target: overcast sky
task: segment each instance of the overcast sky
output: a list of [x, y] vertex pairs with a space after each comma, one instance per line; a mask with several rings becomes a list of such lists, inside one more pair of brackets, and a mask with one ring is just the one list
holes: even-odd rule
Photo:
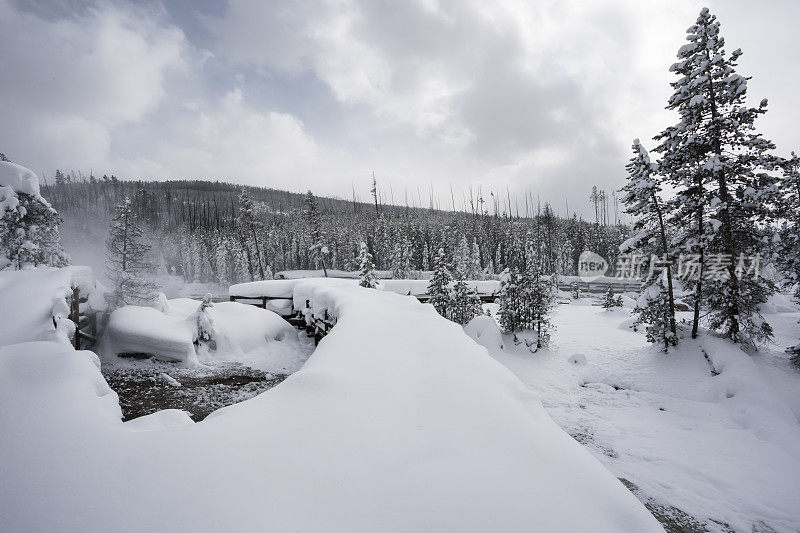
[[610, 191], [621, 187], [632, 138], [638, 137], [651, 148], [650, 138], [676, 119], [663, 108], [671, 92], [669, 67], [702, 5], [709, 5], [721, 22], [728, 49], [743, 48], [739, 72], [752, 77], [748, 94], [753, 103], [768, 97], [770, 110], [759, 127], [785, 154], [800, 147], [797, 89], [800, 77], [799, 1], [726, 0], [717, 2], [592, 0], [446, 1], [429, 0], [268, 2], [264, 0], [176, 0], [160, 2], [0, 1], [0, 152], [48, 177], [58, 168], [144, 179], [205, 178], [350, 197], [353, 185], [363, 200], [369, 196], [369, 176], [373, 170], [388, 199], [391, 193], [398, 204], [420, 191], [425, 205], [432, 185], [443, 207], [449, 207], [451, 185], [458, 200], [470, 184], [520, 195], [528, 190], [564, 213], [566, 198], [570, 210], [589, 214], [588, 195], [593, 184]]

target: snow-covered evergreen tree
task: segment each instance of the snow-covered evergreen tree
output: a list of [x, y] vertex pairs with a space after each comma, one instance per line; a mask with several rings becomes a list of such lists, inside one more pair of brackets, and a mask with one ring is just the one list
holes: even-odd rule
[[475, 274], [472, 270], [471, 265], [471, 250], [465, 236], [461, 236], [453, 250], [452, 271], [455, 278], [460, 279], [475, 279]]
[[373, 261], [373, 258], [369, 251], [366, 243], [362, 241], [360, 244], [359, 253], [359, 257], [360, 273], [359, 277], [360, 281], [359, 285], [368, 288], [376, 288], [378, 282], [378, 278]]
[[126, 198], [124, 202], [116, 207], [116, 212], [111, 222], [106, 242], [107, 254], [107, 269], [109, 278], [113, 284], [112, 291], [105, 295], [110, 310], [127, 305], [151, 304], [157, 296], [157, 286], [145, 277], [146, 273], [152, 269], [147, 257], [151, 247], [143, 241], [143, 231], [136, 223], [136, 218], [133, 212], [130, 199]]
[[[674, 91], [667, 107], [680, 113], [680, 121], [657, 136], [661, 143], [655, 150], [662, 154], [661, 170], [679, 194], [671, 205], [671, 223], [674, 227], [689, 228], [677, 241], [677, 253], [697, 254], [703, 275], [695, 284], [696, 309], [693, 334], [697, 331], [700, 305], [705, 304], [709, 326], [737, 342], [750, 343], [771, 337], [771, 329], [758, 312], [758, 305], [765, 301], [774, 290], [770, 282], [757, 274], [742, 275], [737, 269], [739, 257], [751, 258], [761, 253], [763, 242], [757, 223], [764, 218], [775, 192], [774, 179], [770, 173], [778, 161], [767, 152], [775, 147], [755, 130], [755, 119], [766, 112], [767, 101], [763, 99], [757, 109], [746, 105], [747, 79], [736, 72], [737, 62], [742, 52], [738, 49], [729, 54], [725, 51], [719, 23], [707, 8], [703, 8], [695, 23], [687, 31], [687, 44], [679, 49], [678, 60], [670, 69], [680, 78], [672, 84]], [[706, 276], [711, 257], [723, 258], [724, 268], [717, 270], [720, 275]]]
[[321, 227], [319, 210], [317, 201], [311, 190], [308, 190], [305, 199], [305, 214], [309, 227], [309, 237], [311, 242], [309, 249], [311, 260], [315, 266], [321, 264], [325, 277], [327, 276], [326, 258], [329, 252], [327, 247], [324, 242], [324, 235]]
[[469, 277], [466, 279], [478, 280], [482, 280], [486, 278], [485, 274], [481, 266], [481, 261], [480, 248], [476, 240], [472, 245], [469, 260], [467, 264], [468, 273]]
[[622, 303], [621, 296], [616, 296], [611, 285], [608, 285], [607, 289], [604, 295], [602, 306], [605, 309], [611, 309], [615, 307], [622, 307]]
[[511, 333], [515, 333], [524, 329], [529, 329], [530, 326], [524, 282], [520, 270], [516, 267], [511, 267], [504, 272], [501, 276], [499, 304], [500, 322], [501, 327], [506, 331]]
[[779, 212], [778, 217], [784, 219], [784, 224], [780, 232], [780, 247], [779, 262], [787, 278], [787, 284], [794, 292], [795, 298], [800, 302], [800, 157], [793, 151], [791, 157], [783, 162], [783, 173], [780, 186], [781, 194], [778, 205]]
[[392, 255], [391, 267], [394, 279], [409, 279], [411, 274], [411, 249], [409, 241], [406, 237], [401, 237], [395, 245]]
[[[622, 190], [624, 194], [622, 201], [626, 206], [626, 212], [636, 218], [633, 228], [634, 234], [620, 246], [620, 252], [632, 255], [629, 261], [634, 261], [637, 256], [646, 257], [655, 262], [659, 257], [663, 262], [663, 276], [666, 280], [666, 292], [668, 311], [666, 315], [661, 314], [651, 315], [650, 320], [666, 316], [667, 322], [665, 327], [670, 333], [670, 344], [677, 342], [674, 306], [674, 296], [671, 257], [663, 203], [659, 196], [663, 179], [657, 172], [657, 166], [651, 162], [647, 151], [636, 138], [632, 145], [633, 155], [626, 167], [628, 174], [628, 181]], [[649, 276], [641, 292], [649, 292], [650, 285], [660, 282], [661, 276]], [[613, 295], [607, 295], [612, 300], [603, 303], [613, 303]]]
[[58, 229], [61, 219], [56, 211], [39, 193], [38, 179], [34, 173], [26, 168], [9, 162], [0, 162], [0, 268], [20, 269], [27, 265], [66, 266], [70, 259], [63, 249]]
[[656, 282], [648, 285], [639, 295], [633, 313], [636, 317], [631, 327], [636, 332], [641, 324], [645, 324], [646, 337], [649, 342], [663, 344], [665, 354], [670, 347], [677, 344], [677, 336], [671, 332], [669, 319], [670, 313], [669, 300], [663, 278], [659, 277]]
[[583, 296], [582, 295], [580, 288], [577, 282], [573, 282], [571, 285], [571, 298], [575, 300], [579, 299]]
[[452, 289], [452, 299], [449, 306], [448, 318], [453, 321], [462, 325], [467, 323], [476, 316], [483, 314], [480, 298], [474, 290], [462, 279], [456, 281]]
[[555, 301], [555, 293], [551, 284], [542, 279], [541, 272], [538, 263], [534, 263], [523, 273], [523, 285], [528, 302], [527, 306], [531, 329], [536, 332], [536, 348], [538, 349], [548, 344], [551, 332], [554, 327], [549, 316]]
[[255, 254], [254, 262], [257, 266], [260, 279], [267, 279], [258, 236], [258, 231], [262, 224], [256, 219], [256, 206], [255, 202], [246, 189], [242, 187], [239, 198], [239, 215], [237, 219], [237, 223], [244, 242], [249, 241], [253, 243]]
[[429, 301], [441, 316], [448, 318], [452, 300], [450, 290], [450, 284], [453, 280], [452, 276], [447, 268], [447, 260], [443, 248], [440, 247], [434, 261], [434, 269], [428, 286], [427, 293], [430, 298]]

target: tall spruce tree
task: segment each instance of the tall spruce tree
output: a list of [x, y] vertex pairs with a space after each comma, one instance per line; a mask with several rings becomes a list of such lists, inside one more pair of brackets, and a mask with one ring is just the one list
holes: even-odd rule
[[795, 298], [800, 302], [800, 157], [793, 151], [791, 157], [783, 162], [783, 173], [780, 188], [782, 192], [778, 205], [779, 212], [778, 217], [783, 219], [784, 223], [780, 232], [780, 263], [783, 270], [786, 274], [789, 287], [794, 290]]
[[256, 203], [246, 189], [242, 187], [239, 198], [239, 214], [237, 222], [242, 239], [245, 243], [249, 240], [253, 243], [260, 279], [266, 279], [264, 263], [261, 252], [257, 230], [261, 227], [260, 221], [256, 217]]
[[127, 305], [151, 304], [157, 296], [157, 286], [144, 276], [153, 269], [147, 257], [152, 247], [144, 242], [142, 229], [137, 225], [130, 199], [126, 197], [124, 202], [116, 206], [106, 242], [108, 275], [113, 285], [112, 291], [105, 296], [110, 310]]
[[427, 293], [430, 298], [429, 301], [440, 315], [444, 317], [449, 317], [449, 311], [452, 300], [450, 290], [450, 284], [453, 279], [447, 267], [447, 259], [443, 248], [440, 247], [434, 261], [434, 269], [428, 286]]
[[305, 204], [305, 214], [309, 227], [309, 238], [311, 242], [309, 249], [312, 262], [321, 264], [325, 277], [328, 277], [327, 269], [325, 260], [328, 253], [328, 249], [324, 242], [324, 235], [321, 228], [319, 208], [317, 200], [312, 191], [308, 190], [304, 200]]
[[[672, 267], [663, 203], [659, 196], [663, 177], [658, 174], [656, 165], [651, 162], [647, 151], [636, 138], [632, 147], [634, 154], [627, 165], [628, 181], [622, 190], [624, 194], [622, 201], [626, 206], [626, 212], [636, 218], [633, 229], [634, 235], [620, 246], [620, 252], [630, 254], [631, 263], [637, 262], [639, 256], [655, 261], [663, 261], [663, 273], [666, 283], [662, 282], [661, 276], [648, 276], [640, 293], [643, 298], [642, 305], [635, 308], [634, 313], [640, 316], [647, 314], [647, 320], [666, 320], [665, 324], [656, 324], [658, 330], [665, 332], [666, 337], [657, 339], [653, 342], [664, 342], [666, 346], [677, 344]], [[653, 306], [666, 309], [666, 313], [653, 313], [648, 309]], [[648, 339], [654, 339], [653, 335], [648, 335]], [[657, 288], [651, 289], [654, 284]]]
[[555, 302], [555, 290], [553, 285], [542, 279], [539, 263], [533, 263], [525, 272], [523, 278], [523, 286], [525, 290], [529, 319], [531, 327], [536, 333], [536, 346], [537, 350], [548, 344], [551, 332], [554, 327], [549, 317], [550, 313]]
[[[677, 62], [669, 69], [680, 78], [671, 84], [674, 90], [667, 107], [678, 112], [681, 120], [655, 137], [662, 143], [655, 150], [662, 154], [661, 169], [677, 192], [676, 200], [671, 203], [671, 222], [675, 227], [690, 228], [677, 240], [678, 252], [695, 255], [700, 262], [700, 277], [694, 281], [696, 303], [693, 336], [697, 334], [701, 304], [705, 303], [710, 327], [721, 332], [736, 342], [750, 343], [771, 337], [771, 329], [759, 314], [757, 306], [765, 301], [774, 290], [769, 282], [758, 275], [741, 275], [739, 258], [756, 256], [761, 250], [762, 236], [756, 224], [766, 216], [766, 208], [775, 190], [773, 177], [769, 172], [778, 162], [767, 153], [775, 146], [755, 131], [755, 119], [766, 112], [766, 99], [756, 108], [746, 106], [747, 78], [736, 73], [737, 62], [742, 53], [738, 49], [729, 54], [725, 51], [719, 23], [707, 8], [703, 8], [695, 23], [687, 31], [687, 44], [680, 48]], [[712, 258], [715, 262], [713, 272], [710, 267]]]

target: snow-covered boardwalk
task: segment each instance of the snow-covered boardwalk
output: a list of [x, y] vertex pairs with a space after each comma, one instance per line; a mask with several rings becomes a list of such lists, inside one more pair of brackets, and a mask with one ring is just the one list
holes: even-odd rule
[[639, 501], [584, 448], [558, 428], [542, 408], [539, 398], [453, 324], [439, 317], [431, 307], [393, 293], [307, 281], [295, 285], [293, 295], [337, 317], [337, 324], [302, 369], [275, 388], [248, 401], [224, 408], [196, 425], [181, 413], [168, 411], [123, 424], [114, 392], [108, 389], [89, 352], [77, 352], [53, 341], [0, 347], [0, 515], [5, 531], [450, 531], [660, 531], [660, 526]]

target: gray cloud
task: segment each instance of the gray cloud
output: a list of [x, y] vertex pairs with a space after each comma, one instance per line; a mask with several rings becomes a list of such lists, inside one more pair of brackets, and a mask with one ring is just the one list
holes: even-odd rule
[[[46, 10], [41, 2], [21, 4], [0, 0], [0, 115], [0, 147], [21, 163], [50, 172], [56, 167], [96, 169], [134, 177], [220, 177], [244, 183], [314, 189], [321, 193], [348, 195], [353, 182], [366, 197], [367, 178], [373, 169], [386, 188], [436, 190], [441, 197], [470, 184], [519, 193], [530, 191], [546, 200], [588, 213], [587, 193], [594, 183], [609, 190], [622, 186], [630, 139], [651, 137], [675, 118], [662, 109], [670, 92], [668, 67], [701, 3], [691, 0], [670, 3], [611, 0], [604, 3], [575, 1], [497, 2], [424, 0], [404, 2], [345, 0], [282, 2], [243, 0], [135, 4], [109, 1], [60, 2]], [[798, 142], [792, 127], [799, 116], [790, 96], [799, 75], [781, 67], [774, 49], [786, 58], [799, 50], [788, 29], [799, 4], [772, 4], [753, 13], [747, 2], [714, 3], [730, 46], [743, 48], [742, 72], [755, 76], [750, 86], [755, 98], [770, 97], [773, 109], [763, 123], [764, 132], [781, 144]]]

